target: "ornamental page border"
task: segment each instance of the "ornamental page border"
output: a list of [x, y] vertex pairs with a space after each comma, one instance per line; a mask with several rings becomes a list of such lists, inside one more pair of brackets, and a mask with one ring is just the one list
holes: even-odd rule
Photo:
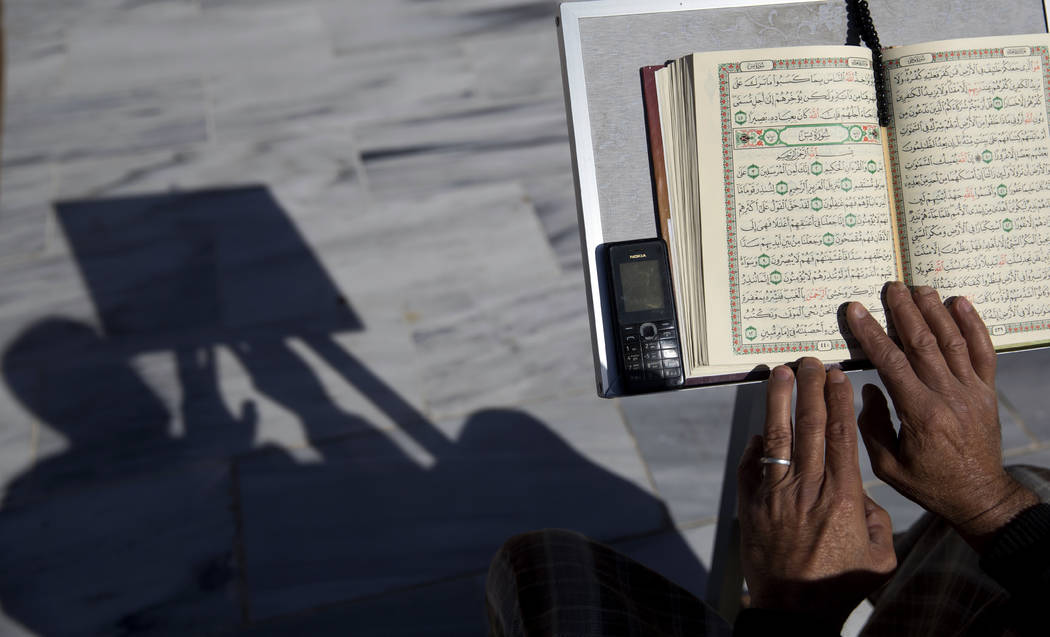
[[[728, 74], [740, 72], [740, 62], [720, 64], [718, 68], [721, 112], [727, 242], [729, 263], [730, 301], [730, 322], [732, 330], [734, 354], [741, 355], [777, 353], [845, 350], [850, 346], [842, 337], [834, 340], [760, 343], [741, 344], [743, 333], [742, 320], [739, 306], [740, 292], [739, 276], [740, 268], [736, 237], [735, 173], [732, 150], [735, 145], [735, 132], [733, 128], [731, 109], [732, 100]], [[774, 61], [774, 70], [813, 68], [855, 68], [849, 66], [849, 58], [843, 57], [783, 59]]]
[[[901, 178], [898, 168], [900, 161], [896, 132], [893, 123], [893, 103], [887, 93], [891, 123], [888, 129], [887, 141], [892, 160], [890, 168], [892, 175], [895, 202], [903, 202]], [[1006, 323], [985, 326], [992, 335], [1017, 334], [1050, 329], [1050, 317], [1045, 317], [1041, 320]], [[956, 56], [960, 59], [984, 59], [1005, 57], [1002, 46], [997, 48], [963, 49], [928, 54], [934, 59], [932, 63]], [[907, 224], [905, 211], [898, 209], [897, 213], [898, 237], [902, 268], [905, 284], [912, 285], [910, 252], [907, 245]], [[1031, 52], [1028, 56], [1010, 56], [1014, 57], [1042, 57], [1042, 62], [1044, 89], [1044, 104], [1047, 110], [1047, 127], [1050, 134], [1050, 49], [1045, 46], [1030, 46]], [[884, 67], [887, 71], [899, 68], [900, 57], [884, 61]]]

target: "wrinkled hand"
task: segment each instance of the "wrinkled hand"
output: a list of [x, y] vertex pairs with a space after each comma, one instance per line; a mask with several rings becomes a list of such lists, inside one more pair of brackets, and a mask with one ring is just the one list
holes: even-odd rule
[[1035, 495], [1008, 476], [1002, 465], [1000, 425], [994, 384], [996, 355], [986, 328], [971, 304], [961, 296], [947, 309], [934, 289], [923, 286], [911, 292], [899, 281], [886, 287], [886, 302], [902, 346], [898, 347], [859, 302], [850, 304], [846, 321], [888, 390], [901, 424], [899, 433], [894, 430], [885, 396], [873, 385], [864, 386], [860, 429], [876, 475], [913, 501], [950, 522], [971, 545], [979, 549], [1018, 512], [1039, 502]]
[[[794, 435], [791, 422], [792, 370], [778, 366], [769, 379], [764, 437], [754, 436], [744, 453], [739, 469], [742, 567], [749, 587], [753, 607], [789, 610], [807, 613], [837, 630], [860, 601], [881, 584], [896, 565], [889, 514], [864, 495], [858, 461], [852, 386], [842, 371], [835, 369], [826, 374], [819, 360], [807, 357], [800, 364]], [[792, 465], [760, 464], [760, 456], [790, 459]]]

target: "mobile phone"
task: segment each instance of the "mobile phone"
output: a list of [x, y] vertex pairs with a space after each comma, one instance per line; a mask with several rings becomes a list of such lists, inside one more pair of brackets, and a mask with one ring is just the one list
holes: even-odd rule
[[608, 244], [607, 260], [610, 289], [614, 297], [615, 335], [620, 376], [628, 393], [649, 391], [683, 385], [684, 376], [679, 333], [673, 297], [667, 250], [663, 240], [658, 238]]

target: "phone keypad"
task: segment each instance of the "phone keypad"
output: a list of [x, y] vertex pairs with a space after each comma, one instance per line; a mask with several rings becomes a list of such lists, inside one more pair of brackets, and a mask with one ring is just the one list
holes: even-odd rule
[[673, 322], [668, 321], [625, 326], [621, 330], [621, 338], [625, 366], [629, 382], [636, 384], [674, 385], [682, 383], [682, 369], [680, 348], [677, 331]]

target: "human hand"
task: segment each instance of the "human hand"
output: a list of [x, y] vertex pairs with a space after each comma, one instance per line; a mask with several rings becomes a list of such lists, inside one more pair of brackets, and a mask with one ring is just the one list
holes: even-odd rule
[[[820, 360], [805, 357], [800, 364], [794, 435], [791, 421], [792, 371], [784, 366], [775, 368], [769, 379], [764, 437], [754, 436], [745, 451], [738, 471], [742, 566], [754, 607], [804, 612], [837, 630], [857, 604], [883, 582], [896, 566], [890, 516], [864, 494], [858, 460], [852, 386], [841, 369], [826, 373]], [[760, 456], [792, 460], [790, 465], [760, 464]]]
[[967, 541], [978, 550], [1017, 513], [1039, 502], [1035, 494], [1012, 479], [1002, 467], [1001, 436], [995, 382], [996, 355], [985, 325], [967, 299], [958, 297], [948, 311], [934, 289], [923, 286], [911, 293], [905, 285], [897, 281], [886, 288], [886, 302], [902, 346], [898, 347], [860, 303], [851, 303], [847, 311], [848, 325], [890, 393], [901, 425], [899, 433], [894, 430], [885, 396], [873, 385], [863, 387], [864, 406], [858, 423], [876, 475], [913, 501], [950, 522]]

